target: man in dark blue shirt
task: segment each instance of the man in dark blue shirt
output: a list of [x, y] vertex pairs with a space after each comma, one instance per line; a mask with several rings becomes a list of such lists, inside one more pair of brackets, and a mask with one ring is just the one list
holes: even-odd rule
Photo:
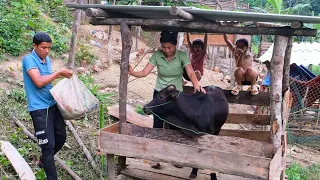
[[54, 156], [64, 145], [66, 138], [65, 122], [57, 106], [55, 101], [49, 91], [52, 87], [51, 82], [60, 77], [65, 77], [70, 78], [72, 75], [72, 71], [68, 69], [64, 68], [56, 72], [53, 72], [50, 58], [48, 56], [52, 42], [51, 37], [45, 33], [39, 32], [33, 36], [33, 46], [34, 48], [32, 52], [24, 57], [22, 63], [24, 83], [28, 105], [28, 110], [32, 118], [36, 136], [38, 140], [38, 143], [42, 151], [39, 165], [44, 168], [48, 180], [57, 180], [57, 174], [54, 160]]

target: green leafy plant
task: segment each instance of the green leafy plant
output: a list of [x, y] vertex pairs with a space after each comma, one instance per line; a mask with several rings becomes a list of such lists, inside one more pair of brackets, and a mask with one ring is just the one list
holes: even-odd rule
[[141, 106], [138, 106], [135, 108], [135, 112], [139, 113], [137, 114], [145, 115], [145, 114], [142, 107]]
[[88, 47], [89, 46], [87, 46], [83, 44], [79, 44], [78, 47], [76, 54], [75, 61], [75, 62], [78, 66], [82, 60], [86, 61], [87, 64], [91, 64], [95, 62], [94, 61], [98, 59], [97, 56], [96, 56], [92, 53], [91, 52]]
[[315, 164], [307, 166], [308, 167], [303, 167], [303, 166], [297, 163], [293, 163], [291, 167], [290, 168], [286, 170], [286, 174], [290, 180], [318, 180], [320, 176], [320, 166], [319, 164]]
[[10, 90], [7, 94], [7, 96], [13, 98], [16, 102], [21, 103], [25, 103], [26, 101], [26, 93], [24, 89], [20, 88], [18, 88]]

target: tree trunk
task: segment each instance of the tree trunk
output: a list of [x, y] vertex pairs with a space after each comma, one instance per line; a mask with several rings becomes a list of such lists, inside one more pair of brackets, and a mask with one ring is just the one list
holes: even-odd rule
[[[122, 48], [122, 54], [120, 68], [120, 73], [119, 94], [119, 121], [120, 119], [119, 126], [119, 131], [121, 134], [122, 124], [123, 123], [125, 123], [127, 118], [126, 108], [127, 96], [128, 73], [129, 62], [129, 58], [132, 45], [132, 40], [130, 27], [124, 22], [121, 22], [120, 26], [121, 30]], [[126, 159], [127, 158], [119, 156], [118, 169], [118, 173], [123, 169], [126, 167]]]
[[[68, 66], [70, 69], [74, 69], [75, 59], [76, 52], [77, 48], [77, 36], [79, 28], [81, 18], [81, 14], [82, 10], [78, 9], [79, 10], [76, 10], [75, 20], [72, 29], [72, 35], [70, 44], [69, 55]], [[77, 3], [79, 4], [83, 4], [83, 0], [78, 0]]]
[[[108, 67], [110, 65], [112, 60], [113, 60], [112, 45], [112, 41], [111, 37], [112, 39], [113, 26], [111, 25], [110, 24], [108, 33], [107, 46], [107, 63]], [[112, 4], [115, 5], [115, 0], [112, 0]]]
[[273, 53], [271, 61], [271, 79], [270, 108], [271, 140], [274, 146], [274, 152], [276, 152], [281, 145], [282, 127], [282, 90], [283, 70], [285, 51], [286, 49], [282, 47], [287, 47], [288, 39], [288, 37], [282, 36], [276, 36], [274, 46]]
[[282, 89], [282, 93], [284, 94], [287, 90], [289, 87], [289, 82], [290, 76], [289, 78], [290, 72], [290, 64], [291, 54], [293, 43], [293, 37], [289, 37], [287, 46], [286, 47], [285, 55], [284, 60], [283, 74]]

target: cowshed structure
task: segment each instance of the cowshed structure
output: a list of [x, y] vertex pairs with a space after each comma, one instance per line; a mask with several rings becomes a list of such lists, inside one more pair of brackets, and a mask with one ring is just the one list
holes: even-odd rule
[[[132, 6], [111, 6], [92, 4], [82, 5], [68, 4], [67, 7], [85, 10], [87, 15], [91, 18], [90, 23], [94, 25], [121, 25], [122, 46], [121, 71], [119, 89], [119, 122], [101, 130], [99, 137], [99, 153], [107, 154], [108, 164], [108, 178], [115, 179], [114, 155], [119, 155], [117, 172], [142, 179], [188, 179], [171, 168], [155, 171], [146, 168], [143, 162], [138, 165], [132, 164], [132, 158], [179, 164], [188, 167], [192, 167], [219, 172], [224, 175], [223, 179], [281, 179], [285, 177], [286, 137], [286, 123], [288, 118], [291, 101], [289, 86], [289, 67], [293, 36], [316, 36], [317, 30], [303, 28], [303, 23], [311, 23], [320, 24], [320, 17], [312, 17], [253, 13], [210, 10], [180, 7]], [[186, 32], [205, 32], [210, 33], [275, 35], [274, 47], [271, 64], [271, 93], [263, 92], [256, 96], [251, 96], [249, 92], [240, 92], [238, 96], [232, 96], [230, 90], [224, 90], [229, 103], [245, 104], [263, 106], [270, 106], [270, 115], [234, 114], [229, 114], [227, 122], [236, 124], [245, 123], [257, 125], [270, 125], [270, 131], [251, 131], [229, 130], [221, 131], [220, 136], [207, 135], [192, 139], [185, 137], [178, 131], [163, 129], [153, 129], [141, 127], [126, 123], [127, 117], [127, 111], [126, 107], [129, 57], [132, 44], [131, 34], [130, 30], [131, 26], [141, 26], [144, 31], [160, 31], [166, 29], [171, 31]], [[265, 27], [257, 26], [255, 22], [268, 22], [287, 23], [289, 26], [271, 27]], [[206, 171], [203, 171], [201, 179], [207, 179]], [[190, 91], [191, 87], [185, 87], [186, 92]], [[240, 22], [243, 26], [232, 26]], [[126, 158], [129, 165], [126, 167]]]

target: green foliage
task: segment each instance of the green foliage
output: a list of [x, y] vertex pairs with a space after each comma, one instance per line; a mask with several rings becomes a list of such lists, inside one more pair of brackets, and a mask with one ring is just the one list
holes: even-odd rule
[[274, 11], [275, 13], [280, 14], [282, 9], [282, 5], [283, 1], [281, 0], [268, 0], [268, 3], [271, 4], [274, 9]]
[[267, 0], [243, 0], [240, 2], [244, 3], [248, 3], [250, 7], [255, 7], [264, 8], [267, 3]]
[[320, 75], [320, 65], [315, 65], [317, 66], [313, 65], [312, 67], [312, 71], [316, 76]]
[[100, 85], [94, 83], [94, 80], [91, 74], [85, 74], [81, 76], [79, 76], [79, 78], [85, 85], [90, 91], [99, 101], [101, 104], [105, 104], [108, 105], [113, 103], [113, 100], [111, 98], [115, 95], [113, 94], [108, 94], [99, 92]]
[[78, 44], [78, 46], [75, 59], [75, 64], [78, 65], [79, 65], [82, 60], [86, 61], [87, 64], [92, 65], [90, 64], [94, 63], [94, 61], [98, 59], [98, 57], [94, 55], [94, 54], [90, 52], [89, 47], [83, 44]]
[[43, 9], [44, 12], [52, 18], [54, 22], [62, 23], [70, 27], [72, 26], [73, 19], [71, 15], [70, 17], [70, 12], [68, 8], [63, 4], [63, 0], [36, 0], [39, 2], [43, 4], [44, 4]]
[[137, 114], [145, 115], [145, 114], [142, 107], [141, 106], [138, 106], [135, 108], [135, 112], [139, 113]]
[[[53, 43], [52, 50], [56, 52], [57, 54], [61, 54], [67, 51], [67, 44], [70, 33], [66, 25], [62, 24], [57, 24], [58, 27], [56, 29], [56, 24], [53, 24], [49, 19], [45, 17], [40, 10], [41, 6], [34, 0], [9, 1], [1, 0], [0, 5], [0, 59], [5, 59], [7, 54], [17, 56], [26, 51], [32, 49], [32, 38], [35, 33], [41, 31], [49, 33], [53, 39]], [[73, 21], [68, 20], [64, 21], [70, 23]], [[46, 3], [42, 5], [46, 7]], [[67, 16], [66, 12], [65, 14], [66, 15], [61, 17]]]
[[317, 16], [319, 16], [320, 12], [320, 1], [318, 0], [310, 0], [310, 4], [312, 8], [312, 11], [314, 11], [314, 14]]
[[307, 167], [304, 167], [299, 164], [295, 163], [294, 162], [290, 168], [286, 170], [286, 175], [287, 175], [289, 180], [318, 180], [320, 176], [320, 165], [318, 164], [314, 164]]
[[26, 103], [26, 93], [24, 89], [20, 88], [15, 88], [17, 89], [13, 89], [7, 92], [7, 96], [13, 98], [16, 102], [21, 103]]

